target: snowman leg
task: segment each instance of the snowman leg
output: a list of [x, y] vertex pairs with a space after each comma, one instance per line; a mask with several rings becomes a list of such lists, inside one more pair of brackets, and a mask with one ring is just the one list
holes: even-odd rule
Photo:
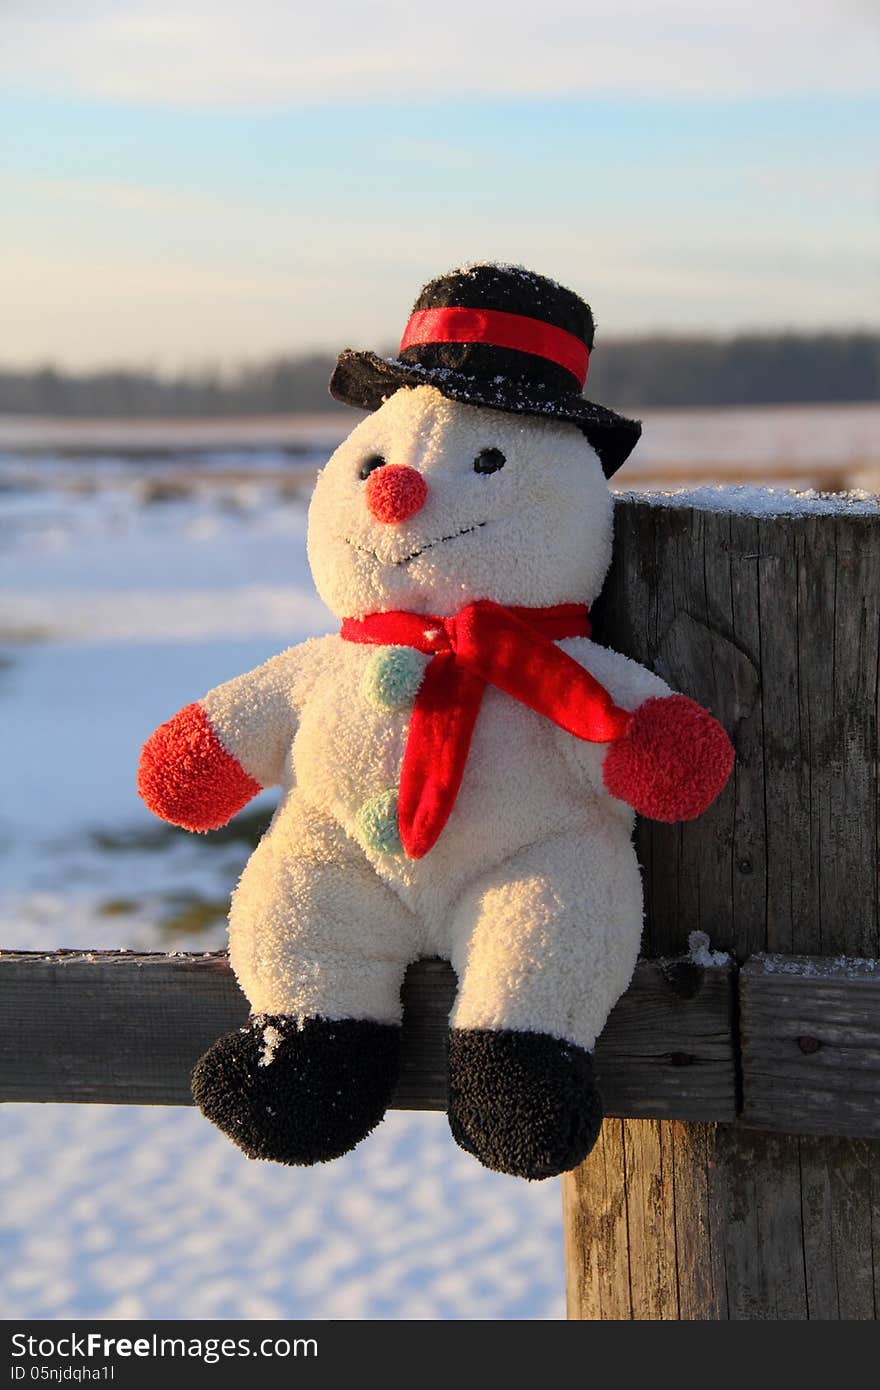
[[551, 1177], [577, 1166], [592, 1148], [601, 1127], [602, 1108], [591, 1059], [595, 1042], [616, 1000], [628, 985], [638, 953], [642, 919], [640, 875], [629, 840], [608, 830], [595, 835], [564, 835], [522, 850], [474, 883], [464, 892], [452, 924], [452, 956], [460, 984], [449, 1037], [449, 1122], [455, 1141], [492, 1169], [532, 1179]]
[[217, 1041], [198, 1063], [193, 1076], [193, 1096], [206, 1115], [250, 1156], [299, 1166], [332, 1159], [350, 1150], [372, 1130], [385, 1113], [397, 1079], [401, 1012], [400, 987], [407, 963], [420, 953], [415, 919], [377, 877], [358, 848], [332, 826], [305, 825], [297, 842], [289, 825], [274, 827], [253, 855], [235, 895], [230, 920], [230, 959], [254, 1012], [248, 1026]]

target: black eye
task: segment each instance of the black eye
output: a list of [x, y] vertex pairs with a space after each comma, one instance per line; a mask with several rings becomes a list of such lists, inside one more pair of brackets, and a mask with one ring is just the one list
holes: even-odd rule
[[372, 472], [386, 464], [385, 458], [378, 453], [367, 458], [362, 464], [359, 471], [359, 476], [361, 480], [366, 479]]
[[482, 474], [488, 474], [500, 470], [506, 462], [505, 456], [498, 448], [490, 447], [481, 450], [474, 460], [473, 467], [475, 472]]

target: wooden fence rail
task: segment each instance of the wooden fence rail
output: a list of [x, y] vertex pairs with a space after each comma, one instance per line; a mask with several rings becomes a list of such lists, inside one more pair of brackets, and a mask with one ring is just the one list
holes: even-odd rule
[[[639, 962], [630, 988], [614, 1010], [596, 1051], [608, 1116], [731, 1123], [740, 1111], [747, 1127], [782, 1132], [880, 1137], [880, 968], [872, 961], [757, 955], [738, 973], [732, 964], [704, 967], [687, 958]], [[7, 952], [0, 955], [0, 1101], [190, 1105], [189, 1077], [196, 1059], [216, 1037], [244, 1023], [249, 1012], [223, 952], [175, 955], [66, 951], [49, 954]], [[405, 980], [402, 1067], [395, 1108], [442, 1110], [446, 1102], [445, 1037], [456, 980], [450, 966], [439, 959], [412, 965]]]
[[[135, 1104], [190, 1104], [190, 1071], [199, 1055], [220, 1035], [244, 1023], [249, 1010], [223, 953], [172, 955], [67, 951], [50, 954], [5, 952], [0, 955], [0, 1101], [97, 1102]], [[631, 988], [613, 1012], [598, 1051], [608, 1109], [614, 1115], [688, 1119], [734, 1119], [736, 1095], [732, 970], [704, 969], [686, 962], [639, 962]], [[405, 1014], [401, 1077], [394, 1105], [402, 1109], [445, 1109], [447, 1091], [445, 1041], [456, 978], [447, 962], [427, 959], [409, 968], [403, 992]]]

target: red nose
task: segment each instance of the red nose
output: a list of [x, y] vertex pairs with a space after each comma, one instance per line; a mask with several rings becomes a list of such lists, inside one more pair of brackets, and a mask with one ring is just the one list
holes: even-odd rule
[[368, 507], [374, 518], [383, 523], [397, 523], [405, 520], [420, 510], [426, 501], [428, 489], [422, 474], [410, 467], [395, 465], [385, 465], [370, 472], [366, 484], [366, 499]]

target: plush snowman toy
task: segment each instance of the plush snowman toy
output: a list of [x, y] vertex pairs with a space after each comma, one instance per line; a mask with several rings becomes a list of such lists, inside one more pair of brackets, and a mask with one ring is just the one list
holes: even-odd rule
[[631, 840], [634, 812], [670, 822], [698, 815], [722, 789], [734, 760], [728, 737], [708, 713], [632, 661], [590, 641], [588, 606], [599, 592], [612, 555], [612, 501], [606, 481], [635, 445], [640, 426], [581, 396], [594, 331], [590, 310], [572, 291], [518, 268], [484, 263], [430, 282], [417, 301], [396, 359], [345, 351], [330, 383], [335, 397], [370, 410], [320, 473], [310, 507], [308, 549], [317, 590], [342, 625], [335, 634], [305, 642], [212, 691], [155, 732], [143, 751], [139, 786], [147, 805], [165, 820], [200, 832], [223, 825], [263, 787], [281, 786], [281, 801], [234, 894], [230, 919], [230, 961], [253, 1010], [248, 1026], [217, 1041], [195, 1068], [193, 1093], [202, 1110], [251, 1157], [305, 1165], [342, 1155], [372, 1131], [390, 1102], [398, 1068], [402, 978], [409, 961], [445, 956], [458, 972], [458, 995], [449, 1020], [449, 1122], [456, 1141], [490, 1168], [535, 1180], [571, 1169], [591, 1150], [603, 1118], [590, 1055], [612, 1007], [631, 979], [643, 920], [640, 879]]

